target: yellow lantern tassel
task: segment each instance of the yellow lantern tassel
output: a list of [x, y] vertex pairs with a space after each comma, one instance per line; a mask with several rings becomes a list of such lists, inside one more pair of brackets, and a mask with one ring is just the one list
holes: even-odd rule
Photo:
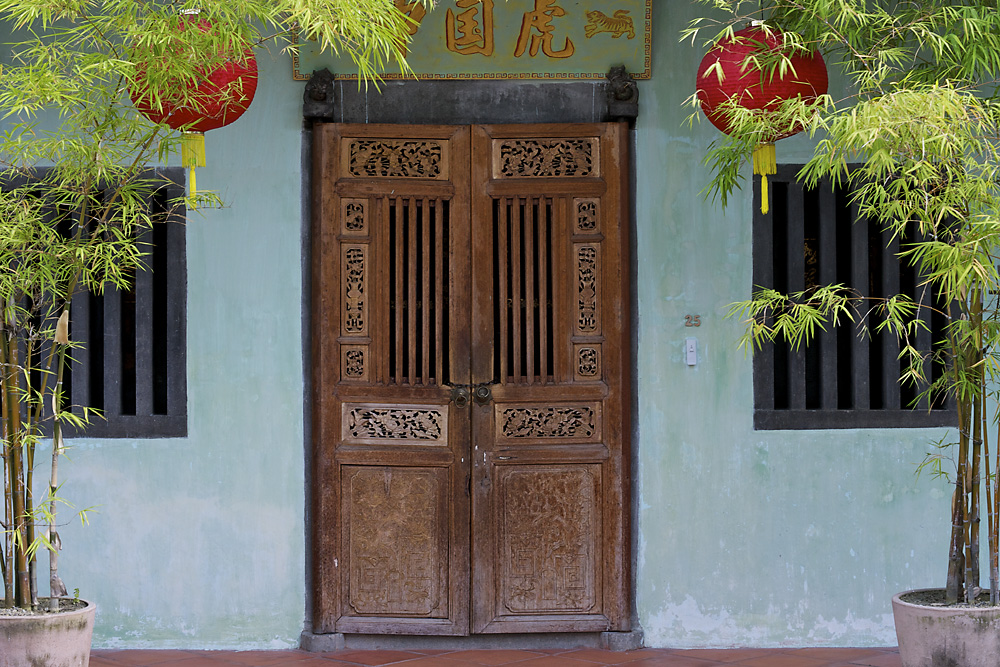
[[[181, 151], [182, 167], [189, 169], [189, 188], [191, 200], [195, 200], [197, 191], [196, 178], [196, 168], [206, 166], [204, 135], [203, 133], [186, 132], [182, 134], [181, 145]], [[196, 208], [196, 203], [192, 205]]]
[[776, 153], [774, 143], [769, 143], [758, 144], [753, 153], [753, 173], [756, 175], [761, 175], [761, 213], [766, 215], [769, 211], [769, 195], [768, 176], [776, 174]]

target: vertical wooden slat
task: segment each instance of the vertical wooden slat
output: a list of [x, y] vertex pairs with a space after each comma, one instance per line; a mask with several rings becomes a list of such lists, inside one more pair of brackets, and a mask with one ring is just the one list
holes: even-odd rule
[[[393, 376], [393, 370], [389, 366], [389, 331], [393, 324], [391, 320], [390, 298], [371, 299], [376, 315], [371, 333], [371, 356], [373, 363], [373, 376], [375, 384], [389, 385]], [[391, 201], [386, 197], [370, 198], [370, 204], [376, 208], [372, 217], [374, 228], [370, 230], [375, 249], [376, 265], [376, 280], [375, 289], [380, 290], [389, 285], [389, 267], [394, 261], [391, 251], [392, 245], [389, 232]]]
[[[167, 228], [167, 246], [166, 250], [168, 281], [167, 316], [168, 335], [167, 370], [168, 377], [167, 394], [168, 415], [186, 415], [187, 405], [187, 371], [186, 364], [177, 362], [186, 358], [186, 331], [187, 327], [186, 310], [187, 299], [186, 280], [186, 225], [170, 223]], [[172, 201], [184, 195], [183, 185], [176, 183], [168, 187], [168, 198]], [[182, 208], [177, 214], [182, 218], [187, 214]]]
[[[788, 288], [790, 293], [800, 292], [805, 289], [804, 224], [803, 187], [798, 183], [791, 179], [787, 186], [787, 248]], [[804, 348], [789, 349], [788, 381], [789, 393], [789, 405], [791, 409], [800, 410], [806, 408], [806, 372]]]
[[511, 200], [503, 197], [499, 202], [499, 215], [497, 241], [498, 246], [497, 253], [499, 261], [497, 272], [499, 283], [499, 312], [500, 320], [499, 324], [500, 334], [499, 348], [501, 375], [500, 379], [501, 383], [506, 384], [510, 374], [508, 353], [509, 339], [509, 332], [508, 301], [511, 297], [508, 292], [509, 262], [508, 213], [508, 207], [512, 205]]
[[408, 231], [407, 237], [408, 273], [406, 280], [408, 289], [406, 314], [407, 318], [407, 336], [406, 347], [408, 354], [407, 376], [408, 382], [411, 386], [416, 383], [417, 333], [417, 251], [418, 247], [417, 228], [417, 222], [418, 216], [416, 199], [411, 197], [409, 201], [409, 207], [407, 219]]
[[516, 196], [513, 200], [510, 240], [510, 261], [512, 316], [510, 336], [512, 341], [513, 355], [511, 374], [515, 383], [520, 383], [522, 364], [522, 350], [520, 344], [522, 337], [521, 306], [524, 296], [522, 291], [521, 278], [522, 265], [520, 259], [522, 246], [521, 231], [521, 198]]
[[[914, 299], [919, 305], [918, 317], [926, 327], [918, 329], [916, 336], [916, 347], [924, 356], [923, 371], [929, 382], [933, 379], [933, 365], [928, 355], [933, 346], [932, 318], [933, 296], [933, 289], [928, 285], [922, 285], [922, 277], [914, 270], [914, 283], [912, 292]], [[916, 404], [915, 409], [922, 411], [928, 410], [930, 403], [926, 396]], [[919, 387], [917, 391], [921, 391], [926, 387]]]
[[[868, 227], [868, 219], [858, 216], [857, 206], [851, 204], [851, 219], [856, 221], [851, 227], [852, 266], [851, 287], [861, 294], [869, 294]], [[863, 335], [855, 335], [852, 339], [852, 347], [853, 409], [858, 410], [870, 410], [869, 362], [869, 338]], [[861, 327], [868, 323], [869, 319], [863, 310], [859, 317], [858, 327]]]
[[[881, 381], [884, 400], [883, 410], [897, 410], [901, 408], [901, 402], [899, 380], [900, 375], [899, 346], [896, 336], [886, 330], [881, 336], [882, 356], [882, 374]], [[882, 231], [882, 294], [887, 297], [898, 294], [900, 289], [899, 252], [899, 237], [887, 229]]]
[[[819, 285], [831, 285], [836, 283], [837, 248], [836, 235], [836, 202], [834, 190], [827, 183], [819, 188], [819, 281]], [[835, 410], [838, 404], [838, 382], [837, 331], [831, 326], [827, 326], [827, 330], [821, 333], [818, 338], [820, 350], [820, 409]]]
[[535, 265], [533, 235], [535, 226], [534, 203], [534, 198], [527, 198], [525, 209], [524, 234], [524, 271], [525, 333], [523, 337], [525, 344], [526, 382], [532, 385], [535, 372], [534, 368], [535, 354], [535, 319], [534, 314], [535, 292], [534, 269]]
[[[753, 209], [752, 254], [753, 258], [752, 279], [752, 289], [756, 290], [761, 287], [772, 287], [774, 282], [773, 214], [765, 215], [760, 212], [760, 202], [761, 196], [759, 180], [755, 180], [753, 191], [754, 202]], [[773, 410], [775, 382], [774, 373], [774, 345], [767, 345], [753, 354], [753, 386], [755, 410]]]
[[395, 320], [394, 324], [396, 353], [394, 373], [396, 386], [402, 384], [404, 371], [403, 366], [404, 327], [403, 327], [404, 293], [403, 289], [404, 245], [403, 230], [405, 215], [404, 207], [401, 198], [397, 197], [394, 205], [396, 225], [395, 236], [395, 255], [394, 259], [396, 268], [395, 279]]
[[436, 350], [436, 367], [435, 372], [436, 384], [440, 385], [444, 382], [443, 373], [443, 360], [447, 347], [444, 339], [442, 323], [445, 306], [443, 295], [443, 287], [447, 278], [444, 274], [443, 268], [444, 244], [444, 203], [442, 199], [437, 199], [435, 210], [435, 232], [434, 236], [435, 250], [435, 265], [434, 269], [435, 281], [435, 309], [434, 338]]
[[430, 352], [432, 343], [430, 328], [430, 292], [431, 286], [430, 247], [431, 243], [430, 230], [432, 217], [429, 198], [423, 198], [421, 217], [422, 223], [422, 241], [421, 246], [422, 270], [421, 274], [422, 295], [420, 312], [422, 333], [422, 346], [421, 384], [426, 385], [430, 383]]
[[539, 319], [538, 326], [540, 344], [539, 349], [540, 380], [543, 385], [548, 382], [548, 295], [549, 291], [548, 266], [549, 247], [547, 243], [548, 223], [548, 211], [549, 201], [548, 197], [541, 197], [539, 203], [538, 234], [538, 266], [539, 284], [537, 289], [538, 295], [538, 315]]
[[72, 368], [72, 399], [73, 405], [82, 407], [91, 405], [89, 378], [91, 374], [90, 352], [91, 348], [89, 324], [90, 318], [90, 295], [88, 291], [79, 291], [73, 296], [71, 308], [71, 339], [74, 343], [78, 343], [79, 347], [73, 349], [71, 355], [74, 361]]
[[572, 359], [572, 338], [578, 316], [576, 295], [578, 294], [579, 278], [577, 262], [571, 240], [570, 221], [571, 200], [564, 196], [554, 198], [554, 217], [550, 225], [553, 230], [553, 247], [557, 249], [559, 260], [563, 265], [553, 265], [553, 274], [560, 275], [553, 293], [553, 310], [556, 315], [552, 324], [554, 336], [553, 357], [554, 382], [559, 383], [572, 382], [575, 373]]

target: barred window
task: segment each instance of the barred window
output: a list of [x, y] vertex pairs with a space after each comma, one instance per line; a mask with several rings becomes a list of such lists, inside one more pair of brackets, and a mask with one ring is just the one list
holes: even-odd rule
[[141, 268], [127, 276], [131, 287], [122, 290], [109, 285], [101, 295], [81, 291], [74, 295], [71, 305], [70, 339], [81, 346], [72, 349], [72, 361], [64, 373], [63, 404], [77, 414], [82, 414], [82, 406], [99, 410], [102, 416], [91, 415], [90, 422], [83, 430], [68, 428], [67, 437], [144, 438], [185, 436], [187, 431], [186, 356], [186, 292], [187, 286], [184, 218], [186, 211], [174, 203], [184, 192], [184, 171], [179, 168], [158, 169], [156, 174], [165, 183], [146, 201], [155, 222], [136, 239], [144, 255]]
[[[801, 165], [782, 165], [770, 180], [772, 197], [770, 215], [759, 213], [759, 180], [756, 184], [753, 229], [753, 287], [771, 287], [782, 293], [802, 291], [814, 286], [838, 283], [847, 285], [863, 296], [877, 298], [901, 292], [933, 308], [920, 309], [928, 328], [917, 335], [916, 348], [928, 352], [941, 340], [946, 320], [929, 287], [923, 286], [914, 268], [899, 258], [900, 240], [859, 216], [846, 187], [824, 183], [815, 189], [807, 189], [795, 180]], [[913, 404], [920, 390], [900, 383], [899, 345], [893, 334], [873, 332], [877, 323], [869, 313], [867, 320], [870, 338], [848, 322], [822, 332], [806, 348], [795, 351], [785, 342], [766, 346], [754, 355], [754, 425], [756, 429], [809, 429], [946, 426], [956, 424], [955, 412], [944, 398]], [[936, 379], [944, 369], [935, 363], [928, 371]], [[906, 236], [913, 240], [916, 230]]]

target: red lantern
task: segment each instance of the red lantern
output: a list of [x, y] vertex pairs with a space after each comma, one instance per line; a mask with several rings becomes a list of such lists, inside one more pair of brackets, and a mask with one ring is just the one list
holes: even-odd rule
[[[190, 168], [190, 187], [193, 195], [196, 190], [195, 167], [205, 166], [204, 132], [225, 126], [237, 120], [249, 107], [256, 91], [258, 75], [256, 60], [249, 48], [239, 58], [229, 59], [221, 66], [208, 73], [199, 83], [185, 82], [187, 103], [177, 100], [163, 99], [160, 109], [155, 108], [141, 83], [141, 75], [135, 89], [131, 91], [131, 98], [136, 109], [155, 123], [164, 123], [174, 129], [184, 129], [181, 145], [183, 167]], [[208, 32], [212, 27], [209, 21], [203, 19], [196, 22], [199, 31]], [[186, 29], [195, 22], [191, 14], [184, 17], [181, 27]]]
[[[734, 100], [740, 107], [763, 114], [776, 109], [786, 100], [797, 97], [810, 102], [828, 90], [828, 77], [825, 63], [819, 53], [803, 54], [799, 53], [789, 56], [791, 66], [783, 76], [775, 69], [772, 77], [767, 70], [755, 66], [753, 58], [764, 60], [770, 52], [779, 51], [784, 47], [780, 31], [766, 29], [761, 26], [751, 26], [734, 33], [733, 38], [720, 41], [705, 55], [699, 67], [697, 77], [697, 93], [702, 109], [709, 121], [721, 131], [728, 134], [731, 130], [729, 120], [722, 106], [727, 100]], [[762, 176], [762, 213], [767, 213], [769, 209], [767, 176], [776, 173], [775, 141], [798, 133], [802, 128], [792, 128], [767, 138], [753, 151], [754, 173]]]

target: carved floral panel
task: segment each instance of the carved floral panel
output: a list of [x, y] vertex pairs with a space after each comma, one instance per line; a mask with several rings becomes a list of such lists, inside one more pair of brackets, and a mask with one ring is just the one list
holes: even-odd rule
[[575, 244], [577, 283], [577, 310], [576, 333], [580, 335], [592, 335], [600, 333], [600, 318], [599, 305], [600, 301], [599, 264], [599, 251], [598, 246], [591, 244]]
[[601, 525], [599, 503], [600, 465], [575, 466], [537, 466], [518, 468], [503, 466], [498, 469], [501, 511], [500, 602], [507, 612], [520, 614], [538, 612], [589, 613], [596, 611], [600, 581], [600, 541]]
[[346, 198], [341, 201], [342, 213], [341, 217], [342, 221], [342, 233], [347, 235], [360, 236], [367, 235], [368, 231], [368, 211], [369, 201], [366, 199], [350, 199]]
[[345, 514], [348, 518], [349, 568], [348, 604], [355, 614], [366, 615], [443, 617], [447, 615], [447, 582], [446, 575], [447, 541], [441, 539], [445, 524], [441, 515], [442, 499], [447, 483], [447, 470], [430, 468], [366, 467], [345, 466], [344, 473]]
[[344, 380], [365, 382], [369, 380], [368, 371], [367, 346], [351, 346], [345, 345], [341, 347], [342, 357], [342, 371], [341, 376]]
[[349, 176], [367, 178], [384, 178], [447, 179], [446, 151], [444, 142], [433, 140], [371, 139], [353, 138], [346, 142], [346, 157], [345, 162]]
[[576, 379], [585, 381], [601, 379], [601, 362], [600, 345], [595, 344], [575, 345], [576, 357]]
[[343, 442], [398, 444], [447, 445], [447, 414], [443, 405], [409, 405], [403, 406], [355, 404], [345, 403], [343, 407]]
[[500, 139], [494, 141], [494, 174], [496, 178], [594, 177], [599, 176], [599, 141], [595, 138], [533, 139]]
[[592, 234], [599, 231], [600, 208], [600, 200], [597, 198], [578, 198], [573, 200], [574, 204], [574, 212], [575, 230], [577, 234]]
[[496, 404], [496, 419], [499, 437], [507, 440], [548, 439], [562, 440], [577, 439], [593, 440], [599, 436], [599, 412], [596, 404], [578, 405], [536, 406], [515, 407], [508, 405]]
[[366, 293], [367, 289], [367, 245], [343, 245], [343, 278], [342, 282], [343, 296], [343, 334], [348, 335], [366, 335], [368, 326]]

